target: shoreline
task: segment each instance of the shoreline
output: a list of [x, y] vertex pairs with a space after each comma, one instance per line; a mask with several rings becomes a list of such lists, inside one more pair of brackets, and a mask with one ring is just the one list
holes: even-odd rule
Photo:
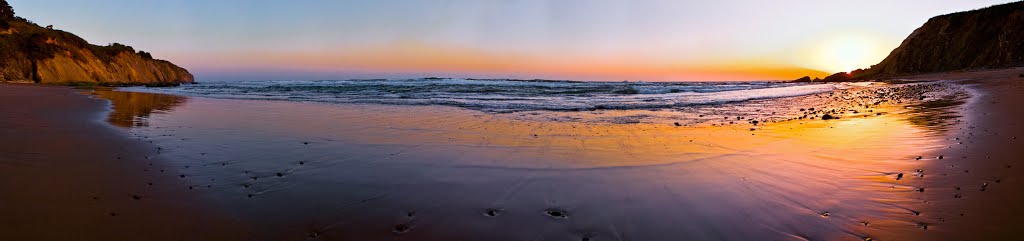
[[[757, 131], [734, 127], [666, 127], [664, 123], [627, 125], [524, 121], [466, 111], [444, 114], [446, 108], [421, 108], [406, 114], [402, 106], [385, 106], [362, 121], [354, 109], [322, 114], [342, 123], [379, 125], [379, 129], [365, 131], [354, 140], [332, 140], [328, 126], [288, 127], [286, 119], [262, 121], [259, 116], [246, 117], [257, 122], [231, 125], [285, 124], [275, 130], [325, 137], [317, 140], [260, 138], [260, 133], [243, 139], [266, 140], [314, 154], [308, 157], [283, 155], [287, 171], [254, 169], [232, 159], [259, 155], [259, 150], [220, 150], [204, 146], [218, 143], [187, 136], [189, 123], [165, 114], [175, 108], [186, 109], [183, 118], [208, 113], [237, 117], [212, 110], [232, 110], [245, 100], [194, 99], [199, 105], [180, 97], [147, 99], [136, 96], [93, 96], [63, 87], [0, 85], [0, 110], [18, 115], [0, 117], [0, 124], [17, 127], [0, 135], [0, 153], [36, 152], [0, 160], [0, 172], [18, 174], [1, 176], [0, 190], [19, 198], [0, 197], [0, 212], [10, 205], [29, 207], [12, 217], [31, 220], [19, 224], [0, 216], [0, 224], [15, 227], [16, 234], [0, 233], [0, 239], [68, 239], [46, 227], [82, 227], [74, 238], [145, 237], [158, 240], [197, 239], [233, 240], [256, 236], [283, 238], [298, 237], [398, 238], [479, 237], [492, 227], [509, 239], [524, 228], [542, 228], [549, 233], [533, 238], [621, 235], [615, 226], [669, 228], [648, 219], [666, 214], [644, 208], [620, 206], [635, 202], [657, 209], [681, 205], [693, 219], [672, 218], [679, 224], [700, 224], [708, 230], [686, 229], [690, 237], [743, 238], [771, 232], [778, 237], [875, 240], [994, 239], [1024, 236], [1024, 231], [1013, 230], [1024, 210], [1012, 204], [1024, 201], [1024, 194], [1014, 193], [1023, 184], [1024, 168], [1014, 137], [1024, 136], [1016, 122], [1024, 115], [1013, 104], [1023, 103], [1024, 79], [995, 76], [972, 76], [951, 81], [971, 91], [967, 103], [945, 107], [914, 106], [957, 113], [944, 119], [955, 123], [938, 132], [915, 132], [936, 140], [934, 151], [916, 152], [917, 147], [877, 154], [870, 148], [886, 146], [855, 130], [900, 131], [887, 123], [908, 116], [852, 117], [837, 121], [787, 121], [759, 127]], [[853, 157], [904, 157], [909, 160], [873, 160], [869, 163], [843, 163], [801, 163], [790, 159], [802, 157], [784, 150], [839, 154], [822, 143], [862, 142]], [[735, 219], [739, 213], [702, 211], [708, 204], [721, 209], [782, 205], [754, 218], [761, 221], [782, 221], [782, 227], [734, 228], [736, 233], [727, 233], [731, 218], [740, 225], [766, 224]], [[609, 223], [609, 227], [586, 225], [563, 231], [560, 222], [532, 217], [537, 195], [547, 192], [549, 210], [567, 211], [575, 223]], [[85, 191], [67, 190], [82, 178], [106, 176], [104, 180], [84, 183], [83, 189], [102, 190], [96, 205], [75, 203]], [[60, 149], [103, 160], [95, 168], [56, 159]], [[334, 193], [305, 184], [330, 181], [331, 175], [354, 176], [346, 180], [367, 186], [338, 183], [328, 186], [354, 195]], [[112, 112], [98, 97], [131, 99], [128, 116]], [[37, 186], [48, 194], [27, 191], [16, 184], [30, 183], [55, 171], [65, 177]], [[323, 111], [332, 109], [330, 105], [264, 102], [259, 110], [301, 106]], [[221, 204], [209, 203], [185, 187], [210, 184], [208, 191]], [[748, 189], [759, 183], [782, 189], [734, 195], [728, 191]], [[105, 211], [114, 207], [124, 207], [115, 220], [81, 214]], [[337, 146], [323, 145], [337, 141], [354, 144], [352, 156], [337, 155]], [[628, 203], [614, 201], [621, 195], [585, 183], [604, 183], [610, 189], [624, 188]], [[756, 204], [727, 198], [767, 198], [795, 195], [786, 199]], [[601, 143], [617, 139], [621, 140], [575, 154], [576, 143]], [[499, 219], [469, 212], [462, 208], [499, 211], [503, 217]], [[137, 118], [154, 114], [155, 128], [140, 127]], [[25, 133], [47, 133], [25, 143], [10, 145]], [[437, 224], [478, 227], [458, 234]], [[726, 155], [754, 155], [760, 153], [774, 156], [753, 161]], [[600, 153], [615, 153], [615, 144], [633, 151], [612, 157], [602, 157]], [[731, 141], [747, 142], [749, 150], [727, 150]], [[501, 156], [501, 144], [518, 148], [520, 154]], [[260, 210], [281, 205], [313, 204], [305, 208], [293, 207], [282, 210]], [[584, 190], [568, 196], [554, 192], [572, 186]], [[678, 157], [659, 148], [695, 153], [693, 157]], [[494, 184], [512, 184], [514, 191], [488, 190]], [[695, 197], [718, 199], [733, 206], [695, 201]], [[580, 160], [563, 163], [530, 161], [534, 158]], [[76, 219], [59, 223], [47, 223], [73, 212]], [[344, 216], [316, 215], [325, 206]], [[214, 162], [197, 162], [188, 156], [199, 153]], [[853, 200], [848, 197], [877, 193], [876, 199]], [[658, 232], [643, 234], [637, 228], [632, 237], [659, 237]], [[473, 193], [488, 193], [505, 198], [495, 201]], [[167, 173], [153, 172], [151, 165], [166, 165]], [[41, 205], [29, 201], [71, 197]], [[703, 176], [706, 180], [677, 177], [673, 173]], [[24, 160], [38, 161], [47, 167], [34, 168]], [[465, 199], [448, 197], [448, 192], [465, 193]], [[161, 124], [183, 125], [171, 130], [159, 129]], [[212, 168], [241, 165], [224, 173]], [[443, 190], [434, 182], [441, 180], [452, 182]], [[671, 147], [665, 144], [687, 142], [694, 146]], [[137, 228], [111, 230], [106, 227], [130, 225]], [[826, 198], [815, 197], [820, 190], [831, 191]], [[354, 223], [348, 216], [361, 217], [367, 223]], [[292, 201], [293, 189], [306, 190]], [[799, 189], [788, 182], [818, 187]], [[394, 231], [387, 232], [393, 220], [400, 220]], [[532, 186], [533, 182], [548, 182], [549, 187]], [[108, 113], [113, 125], [101, 123]], [[43, 145], [45, 141], [62, 140], [60, 144]], [[115, 154], [134, 161], [116, 161]], [[503, 159], [522, 160], [510, 166]], [[259, 211], [239, 216], [246, 208]], [[339, 208], [330, 202], [352, 203]], [[789, 144], [812, 149], [788, 149]], [[77, 150], [92, 142], [88, 152]], [[794, 138], [792, 143], [769, 142]], [[360, 147], [362, 138], [373, 145]], [[477, 161], [464, 161], [469, 157], [484, 157]], [[624, 224], [616, 216], [634, 220]], [[907, 175], [902, 181], [894, 177], [899, 173]], [[358, 205], [360, 210], [348, 210], [348, 205]], [[923, 136], [888, 137], [892, 140]], [[334, 169], [348, 164], [353, 170]], [[923, 129], [939, 127], [917, 123]], [[664, 191], [649, 184], [665, 185]], [[46, 123], [33, 126], [35, 119]], [[851, 173], [831, 172], [833, 168]]]
[[77, 90], [66, 87], [16, 85], [0, 84], [0, 124], [4, 129], [0, 134], [0, 189], [0, 213], [0, 224], [8, 231], [0, 232], [0, 240], [224, 240], [244, 239], [247, 232], [238, 221], [211, 209], [186, 190], [172, 172], [161, 173], [165, 161], [153, 159], [158, 151], [148, 143], [134, 140], [105, 122], [106, 115], [110, 110], [106, 101], [79, 94]]
[[962, 115], [955, 117], [957, 124], [945, 133], [941, 148], [924, 155], [929, 160], [921, 167], [928, 176], [919, 182], [927, 191], [922, 193], [920, 203], [916, 205], [921, 213], [918, 217], [918, 225], [921, 230], [926, 230], [923, 240], [1006, 240], [1024, 237], [1024, 230], [1019, 228], [1023, 223], [1020, 218], [1024, 215], [1024, 191], [1024, 151], [1019, 150], [1024, 144], [1024, 108], [1019, 107], [1024, 101], [1024, 68], [963, 73], [952, 73], [947, 75], [933, 74], [902, 77], [906, 79], [952, 79], [972, 90], [972, 97], [968, 102], [958, 107], [957, 113]]

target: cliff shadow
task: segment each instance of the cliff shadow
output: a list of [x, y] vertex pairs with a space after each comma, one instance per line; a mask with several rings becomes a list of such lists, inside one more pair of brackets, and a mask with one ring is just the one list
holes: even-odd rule
[[112, 111], [108, 117], [108, 122], [116, 126], [129, 128], [136, 127], [146, 127], [150, 116], [155, 113], [168, 112], [181, 105], [187, 101], [187, 97], [174, 95], [134, 92], [117, 91], [112, 89], [96, 89], [91, 93], [95, 96], [112, 101]]

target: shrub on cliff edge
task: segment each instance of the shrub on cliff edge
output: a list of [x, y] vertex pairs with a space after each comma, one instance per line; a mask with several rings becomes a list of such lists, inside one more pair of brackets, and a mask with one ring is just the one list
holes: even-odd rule
[[13, 9], [5, 0], [0, 0], [0, 30], [5, 30], [10, 27], [9, 25], [9, 21], [13, 20], [15, 16]]

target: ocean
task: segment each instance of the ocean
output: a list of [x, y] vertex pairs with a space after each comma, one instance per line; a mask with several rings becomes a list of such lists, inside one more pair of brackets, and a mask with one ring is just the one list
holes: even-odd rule
[[493, 113], [502, 113], [545, 110], [550, 111], [584, 111], [608, 109], [615, 110], [658, 110], [703, 105], [710, 105], [824, 93], [847, 87], [847, 84], [817, 84], [770, 82], [593, 82], [537, 80], [432, 78], [415, 79], [318, 80], [226, 81], [212, 81], [169, 88], [125, 88], [129, 91], [151, 92], [184, 95], [188, 96], [233, 99], [268, 100], [338, 103], [359, 103], [401, 105], [430, 105], [453, 106]]

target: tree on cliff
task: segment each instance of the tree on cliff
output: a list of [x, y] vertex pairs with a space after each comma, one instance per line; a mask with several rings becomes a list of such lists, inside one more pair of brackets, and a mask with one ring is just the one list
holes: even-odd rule
[[9, 26], [9, 21], [14, 20], [15, 16], [15, 13], [12, 7], [4, 0], [0, 0], [0, 28], [6, 30]]

